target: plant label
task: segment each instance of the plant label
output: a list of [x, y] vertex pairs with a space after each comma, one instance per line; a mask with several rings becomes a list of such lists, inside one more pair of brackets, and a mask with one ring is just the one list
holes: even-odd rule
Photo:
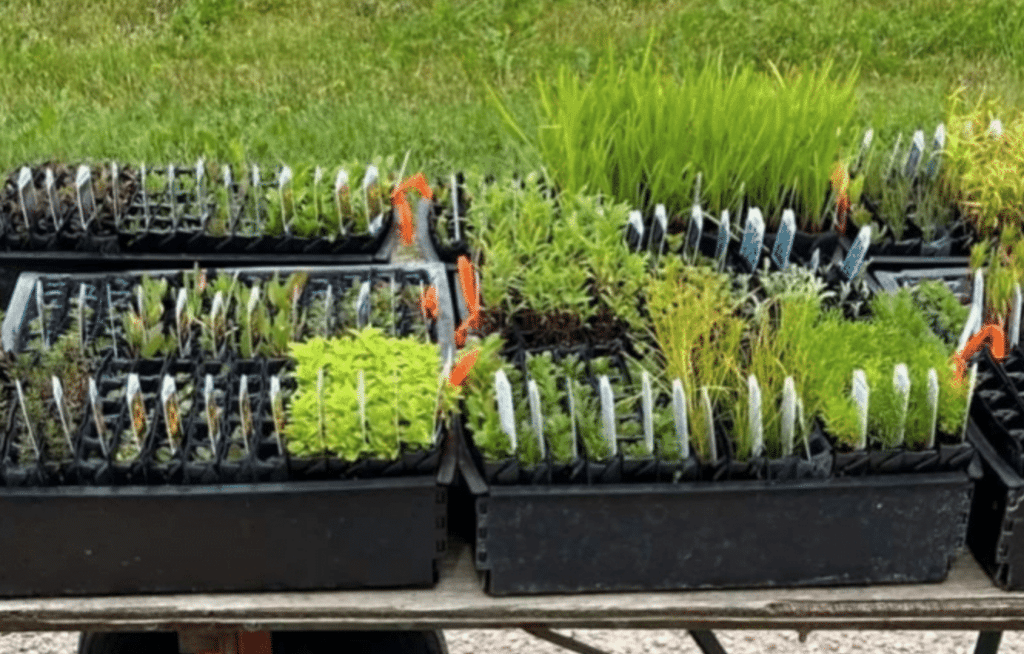
[[730, 237], [730, 218], [728, 210], [723, 210], [721, 216], [717, 237], [715, 256], [719, 266], [719, 270], [724, 268]]
[[78, 305], [78, 334], [80, 350], [84, 357], [86, 342], [87, 320], [86, 309], [86, 286], [83, 284], [79, 286]]
[[177, 453], [183, 443], [183, 433], [180, 407], [175, 380], [172, 375], [166, 374], [163, 379], [161, 390], [161, 405], [163, 409], [166, 434], [172, 455]]
[[808, 267], [811, 272], [817, 272], [820, 265], [820, 250], [817, 248], [815, 248], [812, 254]]
[[351, 214], [349, 179], [346, 169], [339, 169], [335, 179], [334, 190], [334, 194], [338, 216], [340, 234], [344, 235], [348, 232], [345, 223], [346, 217]]
[[644, 234], [644, 226], [641, 212], [637, 210], [633, 210], [629, 212], [628, 221], [628, 230], [627, 228], [628, 239], [631, 243], [635, 240], [635, 244], [634, 249], [639, 249], [642, 245]]
[[314, 198], [314, 207], [316, 215], [318, 219], [324, 215], [319, 187], [321, 185], [323, 177], [323, 167], [317, 166], [314, 172], [313, 188]]
[[197, 161], [195, 168], [195, 179], [196, 185], [195, 193], [197, 202], [202, 203], [204, 196], [203, 191], [203, 187], [205, 172], [205, 161], [201, 156]]
[[780, 270], [786, 271], [788, 264], [796, 230], [795, 213], [790, 209], [786, 209], [783, 213], [780, 226], [771, 255], [773, 260]]
[[691, 216], [687, 234], [686, 245], [686, 250], [692, 250], [692, 255], [691, 259], [695, 259], [700, 251], [700, 243], [703, 231], [704, 218], [702, 209], [699, 204], [694, 204], [691, 208]]
[[81, 223], [83, 230], [88, 230], [88, 226], [91, 221], [95, 207], [95, 201], [92, 188], [91, 179], [91, 171], [88, 166], [80, 165], [77, 170], [75, 183], [76, 189], [76, 195]]
[[260, 170], [258, 164], [254, 163], [251, 168], [251, 184], [254, 190], [258, 188], [261, 184], [261, 175]]
[[543, 419], [538, 386], [534, 379], [529, 379], [527, 385], [527, 395], [531, 418], [531, 426], [536, 437], [541, 459], [546, 458], [546, 451], [543, 430]]
[[142, 444], [146, 436], [148, 416], [145, 406], [138, 374], [130, 373], [127, 380], [126, 399], [130, 413], [131, 431], [137, 448], [141, 450]]
[[19, 202], [25, 222], [26, 229], [31, 229], [31, 224], [29, 214], [36, 210], [36, 199], [34, 186], [32, 186], [32, 176], [31, 169], [26, 166], [21, 168], [18, 176], [17, 183]]
[[751, 271], [756, 271], [762, 247], [765, 227], [764, 220], [760, 209], [753, 207], [748, 210], [746, 226], [741, 246], [740, 254], [750, 267]]
[[144, 217], [144, 230], [148, 231], [150, 227], [151, 216], [150, 213], [150, 203], [148, 198], [147, 179], [148, 178], [146, 165], [144, 163], [140, 165], [140, 182], [139, 187], [142, 197]]
[[866, 450], [867, 442], [868, 409], [870, 391], [864, 370], [858, 369], [853, 371], [852, 386], [852, 396], [857, 406], [860, 424], [857, 450]]
[[873, 141], [873, 137], [874, 133], [872, 128], [869, 128], [864, 134], [854, 170], [858, 171], [863, 167], [867, 154], [869, 151]]
[[25, 433], [34, 453], [36, 462], [40, 460], [40, 451], [34, 435], [31, 421], [28, 414], [22, 386], [20, 379], [15, 379], [15, 384], [19, 405], [20, 405], [25, 428]]
[[988, 129], [988, 133], [989, 137], [996, 139], [1001, 138], [1004, 132], [1002, 123], [1000, 119], [996, 118], [991, 121]]
[[846, 258], [843, 263], [842, 270], [847, 279], [851, 281], [858, 276], [862, 268], [868, 247], [870, 243], [871, 231], [870, 225], [865, 225], [859, 232], [852, 244]]
[[180, 211], [178, 205], [177, 180], [177, 173], [174, 165], [168, 165], [167, 170], [167, 176], [168, 178], [166, 191], [171, 209], [172, 229], [177, 230]]
[[42, 340], [45, 348], [49, 349], [45, 310], [44, 293], [43, 287], [41, 279], [37, 279], [35, 287], [35, 295], [37, 312], [39, 317]]
[[258, 282], [251, 287], [249, 298], [247, 303], [246, 312], [248, 320], [251, 326], [253, 315], [260, 302], [260, 286]]
[[374, 223], [383, 222], [382, 208], [381, 204], [376, 196], [379, 179], [379, 172], [376, 166], [370, 164], [366, 170], [362, 183], [362, 188], [364, 197], [364, 201], [367, 212], [367, 219], [371, 226], [371, 233], [376, 234], [381, 227], [373, 228]]
[[618, 454], [617, 441], [617, 437], [614, 395], [607, 375], [601, 375], [598, 379], [601, 408], [602, 423], [604, 434], [609, 446], [610, 456], [614, 457]]
[[894, 392], [899, 402], [899, 407], [900, 411], [898, 431], [896, 445], [904, 444], [907, 414], [909, 406], [910, 388], [910, 379], [907, 366], [903, 363], [899, 363], [894, 366], [893, 387]]
[[903, 134], [901, 132], [897, 137], [890, 159], [885, 170], [885, 174], [888, 176], [895, 167], [898, 153], [902, 145]]
[[359, 411], [360, 425], [364, 440], [368, 440], [367, 435], [366, 406], [365, 374], [363, 369], [357, 370], [357, 399]]
[[782, 452], [783, 456], [792, 456], [795, 437], [796, 405], [796, 398], [795, 384], [792, 377], [786, 377], [784, 382], [782, 403], [781, 410], [781, 438]]
[[333, 322], [333, 304], [334, 300], [333, 287], [330, 283], [327, 287], [324, 299], [324, 311], [323, 334], [325, 338], [329, 336], [331, 331], [331, 327]]
[[186, 341], [186, 337], [189, 324], [189, 318], [186, 312], [188, 298], [187, 289], [183, 287], [178, 291], [175, 307], [175, 314], [177, 338], [180, 357], [186, 356], [184, 352]]
[[1010, 347], [1015, 347], [1019, 342], [1022, 306], [1022, 293], [1020, 284], [1015, 284], [1012, 308], [1010, 316], [1009, 334], [1010, 338]]
[[925, 142], [924, 132], [921, 130], [916, 130], [913, 135], [910, 148], [905, 165], [904, 172], [905, 177], [912, 177], [915, 175], [923, 153]]
[[[248, 375], [241, 375], [239, 383], [239, 395], [238, 399], [241, 433], [246, 454], [250, 451], [250, 442], [253, 437], [254, 431], [254, 423], [248, 383]], [[322, 367], [318, 373], [318, 391], [320, 395], [321, 417], [321, 428], [323, 420], [323, 371]]]
[[690, 454], [689, 449], [689, 441], [686, 398], [681, 380], [677, 378], [673, 380], [672, 389], [672, 403], [674, 423], [676, 433], [680, 446], [681, 456], [684, 460], [689, 458]]
[[453, 174], [451, 177], [451, 193], [453, 212], [453, 224], [454, 240], [458, 243], [461, 239], [461, 219], [459, 201], [459, 186], [457, 176]]
[[932, 152], [929, 163], [927, 172], [929, 177], [934, 177], [938, 170], [942, 153], [944, 153], [946, 137], [945, 127], [944, 123], [940, 123], [937, 127], [933, 137], [932, 148]]
[[101, 403], [96, 383], [94, 379], [90, 377], [88, 387], [88, 395], [98, 439], [103, 456], [106, 457], [109, 455], [108, 446], [108, 437]]
[[111, 162], [111, 190], [115, 227], [116, 230], [120, 231], [121, 227], [120, 204], [119, 181], [119, 168], [117, 162]]
[[751, 449], [750, 455], [754, 457], [760, 456], [763, 452], [764, 448], [761, 399], [761, 392], [759, 384], [755, 376], [751, 374], [748, 378], [748, 389], [749, 399], [748, 412]]
[[230, 166], [225, 165], [223, 168], [223, 183], [227, 196], [228, 213], [230, 222], [231, 233], [234, 234], [235, 224], [233, 218], [236, 212], [234, 204], [234, 185]]
[[644, 440], [647, 453], [653, 455], [654, 451], [654, 409], [653, 396], [650, 376], [646, 370], [643, 370], [641, 376], [641, 400], [643, 416], [643, 428]]
[[664, 204], [656, 204], [654, 213], [655, 221], [660, 230], [660, 237], [658, 247], [658, 254], [659, 256], [663, 254], [668, 232], [668, 220], [666, 208]]
[[962, 422], [963, 426], [960, 436], [960, 442], [963, 443], [966, 436], [966, 430], [970, 415], [971, 404], [977, 380], [978, 363], [974, 363], [970, 370], [968, 380], [968, 391], [964, 417]]
[[291, 191], [292, 171], [289, 166], [285, 165], [281, 170], [278, 177], [278, 188], [281, 206], [281, 214], [282, 224], [285, 235], [291, 236], [290, 224], [293, 217], [292, 207], [292, 203], [290, 199]]
[[717, 443], [715, 436], [713, 409], [707, 387], [702, 387], [701, 392], [701, 403], [705, 420], [706, 432], [710, 461], [713, 463], [718, 461]]
[[213, 375], [207, 374], [204, 381], [204, 407], [208, 431], [208, 435], [211, 446], [211, 451], [216, 455], [217, 447], [220, 440], [220, 418], [221, 412], [216, 402]]
[[577, 457], [578, 447], [578, 441], [575, 393], [573, 387], [573, 381], [570, 377], [566, 377], [567, 398], [569, 407], [571, 430], [571, 440], [570, 442], [572, 455]]
[[212, 302], [210, 313], [211, 331], [212, 329], [214, 351], [219, 353], [219, 344], [218, 346], [219, 337], [226, 329], [226, 310], [223, 293], [222, 291], [217, 291]]
[[929, 410], [929, 428], [927, 446], [930, 450], [935, 444], [937, 421], [938, 407], [940, 389], [938, 375], [935, 368], [931, 368], [928, 372], [927, 383], [927, 398]]
[[361, 329], [369, 324], [370, 316], [370, 281], [368, 280], [362, 283], [357, 299], [355, 309], [357, 320], [357, 327]]
[[55, 186], [55, 179], [51, 168], [47, 168], [44, 177], [44, 184], [46, 197], [50, 212], [51, 218], [53, 220], [56, 230], [60, 230], [63, 226], [63, 222], [59, 221], [57, 213], [59, 202]]
[[60, 380], [55, 374], [51, 378], [52, 393], [59, 420], [70, 452], [74, 453], [74, 446], [65, 406], [63, 388]]
[[280, 455], [284, 455], [283, 436], [286, 424], [280, 380], [279, 375], [273, 375], [270, 379], [270, 399], [274, 429], [274, 436], [278, 449]]
[[498, 370], [495, 374], [495, 391], [500, 423], [502, 430], [509, 439], [511, 452], [515, 453], [518, 449], [517, 444], [516, 426], [511, 387], [508, 378], [503, 370]]
[[702, 173], [697, 173], [695, 178], [693, 203], [699, 206], [701, 198]]
[[968, 317], [961, 335], [957, 349], [958, 351], [963, 350], [968, 341], [975, 332], [981, 328], [984, 311], [984, 283], [983, 270], [980, 269], [975, 272], [973, 283], [972, 302]]

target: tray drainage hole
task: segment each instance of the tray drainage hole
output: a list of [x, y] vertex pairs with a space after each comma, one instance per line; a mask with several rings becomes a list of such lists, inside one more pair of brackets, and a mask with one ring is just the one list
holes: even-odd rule
[[487, 561], [487, 556], [486, 552], [479, 552], [477, 556], [477, 560], [482, 563]]
[[446, 525], [445, 524], [446, 521], [444, 517], [437, 517], [436, 522], [436, 528], [440, 529], [444, 529]]

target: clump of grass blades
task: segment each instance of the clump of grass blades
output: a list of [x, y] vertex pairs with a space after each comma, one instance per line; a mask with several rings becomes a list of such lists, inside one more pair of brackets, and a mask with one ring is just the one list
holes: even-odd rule
[[831, 79], [829, 63], [813, 72], [783, 76], [776, 68], [770, 77], [747, 67], [727, 71], [720, 60], [686, 68], [677, 77], [667, 73], [647, 55], [638, 67], [618, 67], [610, 54], [587, 81], [563, 67], [554, 82], [538, 81], [539, 127], [535, 142], [547, 169], [563, 190], [576, 191], [587, 188], [646, 209], [653, 203], [665, 203], [670, 211], [678, 211], [692, 204], [697, 174], [702, 175], [701, 199], [713, 213], [745, 201], [763, 208], [771, 226], [776, 225], [784, 208], [795, 204], [805, 229], [815, 228], [826, 202], [831, 166], [841, 154], [845, 131], [854, 113], [854, 74], [838, 81]]

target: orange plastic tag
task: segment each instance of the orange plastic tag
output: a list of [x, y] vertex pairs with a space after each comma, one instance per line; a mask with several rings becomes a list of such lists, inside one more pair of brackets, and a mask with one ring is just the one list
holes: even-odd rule
[[836, 166], [831, 176], [832, 187], [838, 192], [837, 201], [837, 228], [840, 233], [846, 232], [846, 222], [850, 212], [851, 206], [851, 200], [849, 195], [850, 175], [845, 165], [840, 162]]
[[405, 245], [411, 245], [414, 237], [412, 210], [405, 195], [409, 190], [416, 190], [424, 199], [433, 200], [433, 193], [423, 173], [417, 173], [400, 183], [391, 194], [392, 203], [398, 211], [400, 234]]
[[431, 320], [436, 317], [438, 309], [438, 297], [436, 287], [430, 286], [424, 290], [421, 295], [420, 302], [421, 311], [427, 320]]
[[984, 344], [988, 342], [992, 354], [996, 359], [1001, 360], [1007, 356], [1006, 338], [1003, 330], [998, 324], [987, 324], [971, 337], [963, 349], [954, 355], [957, 375], [957, 383], [962, 381], [966, 371], [967, 361], [975, 354], [980, 351]]
[[449, 377], [450, 384], [454, 386], [459, 386], [463, 385], [467, 378], [470, 371], [474, 365], [480, 353], [479, 348], [463, 355], [453, 369]]

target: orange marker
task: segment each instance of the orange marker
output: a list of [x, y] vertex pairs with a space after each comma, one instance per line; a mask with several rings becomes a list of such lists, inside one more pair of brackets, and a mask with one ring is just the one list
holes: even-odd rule
[[420, 302], [421, 311], [427, 320], [431, 320], [436, 317], [438, 310], [438, 297], [436, 287], [430, 286], [424, 290], [421, 295]]
[[479, 348], [471, 352], [464, 354], [459, 361], [454, 367], [449, 377], [450, 384], [454, 386], [461, 386], [467, 378], [469, 372], [475, 364], [480, 352]]
[[836, 166], [831, 176], [832, 187], [838, 191], [837, 202], [837, 228], [840, 233], [845, 232], [847, 218], [850, 212], [851, 206], [851, 200], [849, 195], [850, 175], [845, 165], [840, 162]]
[[399, 184], [391, 194], [392, 204], [398, 210], [400, 234], [405, 245], [411, 245], [414, 239], [412, 210], [404, 194], [411, 190], [417, 190], [422, 197], [433, 200], [433, 194], [423, 174], [417, 173]]
[[469, 314], [470, 326], [476, 326], [479, 322], [479, 313], [480, 309], [474, 269], [472, 264], [464, 254], [458, 258], [458, 264], [459, 280], [461, 289], [466, 302], [467, 310]]
[[995, 358], [1001, 360], [1007, 356], [1006, 338], [1003, 330], [998, 324], [988, 324], [971, 337], [963, 349], [954, 355], [954, 359], [957, 369], [957, 382], [962, 381], [966, 368], [967, 361], [982, 348], [986, 341], [989, 343], [990, 351]]

